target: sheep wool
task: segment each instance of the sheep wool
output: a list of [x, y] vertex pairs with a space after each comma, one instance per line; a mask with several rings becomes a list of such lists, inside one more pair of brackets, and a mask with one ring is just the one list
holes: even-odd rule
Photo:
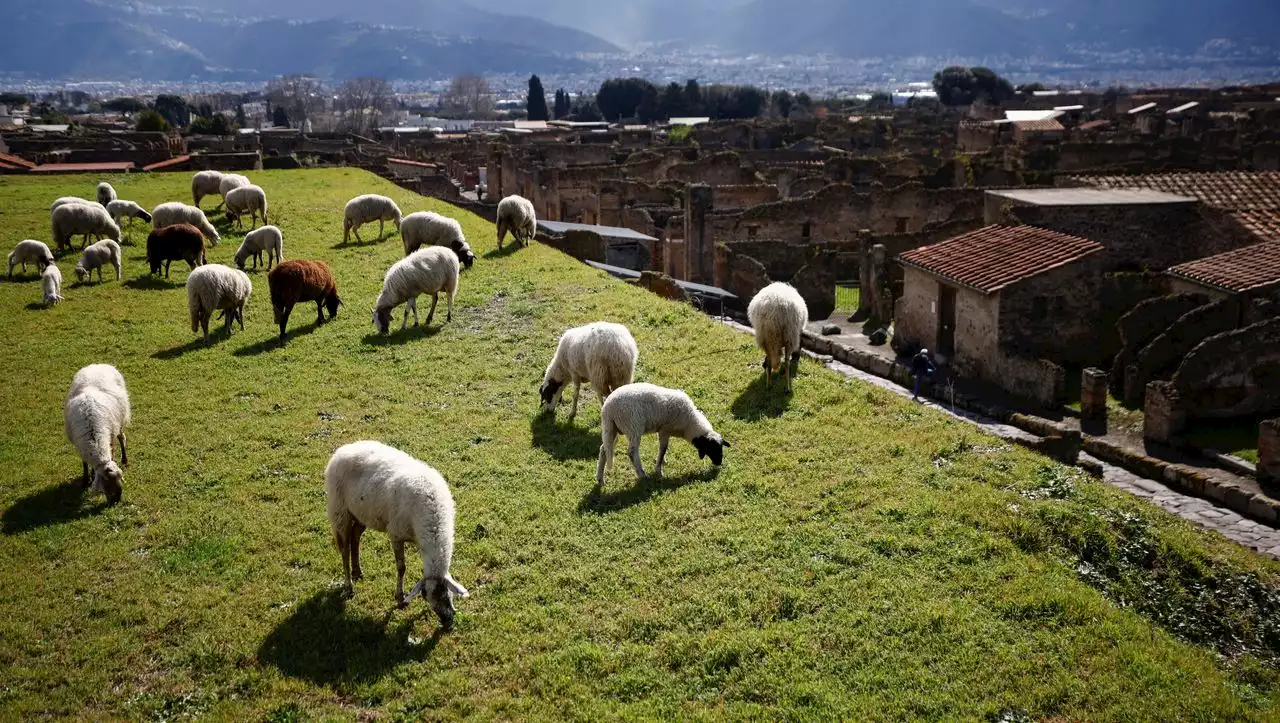
[[400, 226], [406, 256], [425, 246], [446, 246], [452, 249], [462, 263], [470, 268], [475, 257], [465, 239], [460, 223], [456, 220], [431, 212], [416, 212], [405, 217]]
[[55, 246], [59, 249], [70, 246], [72, 237], [79, 235], [84, 237], [82, 248], [88, 244], [88, 236], [94, 236], [96, 240], [104, 238], [119, 240], [121, 234], [119, 226], [112, 220], [105, 207], [95, 204], [69, 203], [60, 206], [52, 211], [51, 217], [52, 235]]
[[96, 203], [80, 197], [59, 197], [50, 207], [50, 211], [56, 210], [60, 206], [74, 203], [83, 204], [91, 204]]
[[700, 458], [709, 457], [714, 465], [719, 466], [723, 460], [723, 449], [732, 446], [718, 434], [685, 392], [645, 383], [635, 383], [621, 387], [606, 400], [602, 408], [602, 438], [597, 467], [597, 484], [603, 484], [606, 470], [612, 468], [617, 435], [621, 434], [627, 437], [630, 457], [638, 479], [643, 479], [646, 475], [640, 457], [640, 442], [643, 435], [657, 432], [659, 438], [659, 451], [654, 475], [661, 476], [669, 439], [673, 435], [689, 440], [698, 451]]
[[225, 174], [219, 179], [218, 194], [224, 199], [214, 208], [216, 210], [224, 205], [226, 196], [234, 189], [246, 186], [251, 185], [250, 179], [243, 175], [239, 174]]
[[102, 275], [102, 266], [111, 265], [115, 270], [115, 277], [117, 281], [121, 279], [121, 250], [119, 245], [115, 240], [105, 239], [85, 248], [75, 268], [75, 272], [79, 280], [83, 281], [91, 279], [93, 270], [98, 270], [99, 283], [103, 280]]
[[128, 466], [125, 430], [131, 423], [131, 406], [124, 378], [115, 367], [104, 364], [95, 364], [81, 368], [74, 377], [64, 408], [64, 430], [69, 440], [76, 448], [82, 460], [84, 485], [87, 489], [92, 481], [94, 492], [105, 492], [109, 502], [115, 504], [121, 500], [123, 472], [113, 459], [112, 440], [119, 441], [122, 465]]
[[508, 232], [512, 233], [517, 244], [527, 247], [536, 234], [536, 212], [532, 203], [526, 198], [516, 195], [505, 197], [499, 204], [497, 211], [498, 246], [500, 250]]
[[791, 365], [799, 361], [802, 333], [808, 320], [807, 305], [796, 289], [787, 283], [775, 282], [760, 290], [753, 298], [748, 307], [748, 315], [758, 345], [766, 356], [763, 365], [767, 386], [771, 381], [772, 375], [785, 367], [785, 390], [791, 392]]
[[158, 205], [153, 212], [153, 228], [158, 229], [177, 224], [189, 224], [199, 229], [212, 246], [216, 247], [220, 237], [217, 231], [209, 221], [201, 209], [179, 202], [169, 202]]
[[[354, 594], [353, 579], [362, 579], [359, 551], [360, 535], [369, 528], [388, 534], [393, 545], [398, 575], [395, 601], [404, 608], [420, 592], [427, 599], [445, 628], [451, 627], [455, 614], [453, 596], [468, 597], [468, 591], [453, 579], [450, 572], [454, 543], [455, 507], [448, 485], [438, 471], [402, 451], [375, 441], [360, 441], [337, 448], [325, 470], [327, 512], [343, 562], [347, 595]], [[422, 560], [422, 577], [407, 598], [404, 592], [405, 559], [404, 549], [407, 542], [416, 543]]]
[[168, 278], [171, 262], [175, 260], [185, 260], [192, 270], [205, 262], [204, 236], [199, 229], [189, 224], [176, 224], [152, 230], [148, 236], [146, 244], [146, 259], [149, 265], [149, 273], [158, 274], [163, 264], [165, 278]]
[[252, 292], [252, 284], [248, 276], [242, 271], [218, 264], [207, 264], [194, 269], [187, 278], [186, 286], [192, 333], [203, 330], [204, 341], [209, 339], [208, 324], [214, 313], [221, 310], [225, 312], [226, 328], [229, 336], [234, 321], [238, 320], [243, 331], [243, 310]]
[[350, 235], [354, 233], [358, 242], [363, 243], [358, 231], [362, 225], [376, 221], [379, 223], [379, 239], [383, 238], [384, 230], [384, 222], [389, 220], [393, 222], [397, 230], [401, 229], [402, 214], [400, 209], [393, 200], [385, 196], [374, 194], [365, 194], [352, 199], [344, 207], [344, 243], [349, 242]]
[[234, 261], [237, 267], [243, 270], [249, 257], [253, 257], [255, 270], [262, 261], [262, 253], [267, 252], [267, 267], [269, 271], [273, 263], [283, 262], [283, 238], [281, 230], [277, 227], [272, 225], [267, 225], [251, 231], [245, 235], [242, 243], [234, 256]]
[[638, 360], [638, 346], [626, 326], [602, 321], [570, 329], [560, 337], [554, 357], [546, 369], [540, 392], [544, 412], [553, 413], [561, 398], [566, 383], [573, 383], [574, 391], [569, 420], [576, 416], [581, 384], [585, 381], [589, 383], [603, 404], [609, 394], [633, 381], [635, 368]]
[[260, 214], [265, 225], [267, 221], [268, 206], [265, 192], [261, 187], [254, 185], [245, 185], [233, 189], [224, 197], [225, 207], [228, 218], [234, 221], [238, 228], [242, 228], [242, 216], [248, 213], [251, 217], [251, 228], [256, 225], [257, 219]]
[[438, 247], [430, 247], [416, 251], [392, 265], [384, 277], [384, 285], [373, 310], [373, 322], [380, 334], [388, 334], [393, 309], [402, 303], [406, 305], [401, 329], [405, 329], [409, 314], [412, 310], [416, 327], [418, 323], [416, 300], [420, 294], [432, 294], [432, 303], [426, 321], [428, 326], [432, 322], [440, 293], [445, 292], [447, 301], [447, 321], [451, 321], [453, 304], [458, 285], [459, 273], [459, 261], [455, 253], [449, 249]]
[[46, 306], [53, 306], [64, 298], [60, 295], [62, 280], [62, 276], [58, 267], [54, 264], [50, 264], [44, 268], [41, 276], [42, 284], [43, 301]]
[[328, 309], [330, 319], [336, 318], [338, 309], [342, 304], [331, 268], [323, 261], [293, 260], [280, 263], [268, 274], [269, 291], [275, 317], [280, 329], [280, 345], [286, 344], [286, 329], [289, 317], [296, 304], [305, 301], [315, 301], [317, 305], [317, 325], [325, 324], [324, 309]]
[[8, 256], [9, 271], [8, 276], [12, 279], [14, 267], [20, 264], [24, 273], [26, 272], [28, 263], [36, 264], [37, 270], [43, 271], [47, 266], [54, 264], [54, 257], [47, 245], [40, 241], [28, 239], [19, 242]]
[[96, 192], [97, 196], [97, 202], [105, 208], [108, 203], [117, 199], [117, 195], [115, 190], [108, 182], [100, 182], [97, 186]]
[[205, 196], [221, 195], [220, 184], [225, 174], [218, 171], [208, 170], [198, 172], [193, 175], [191, 188], [194, 206], [199, 207], [201, 201]]
[[112, 200], [106, 206], [108, 212], [111, 217], [117, 224], [121, 223], [122, 219], [132, 219], [136, 218], [148, 223], [152, 223], [152, 215], [135, 202], [127, 200]]

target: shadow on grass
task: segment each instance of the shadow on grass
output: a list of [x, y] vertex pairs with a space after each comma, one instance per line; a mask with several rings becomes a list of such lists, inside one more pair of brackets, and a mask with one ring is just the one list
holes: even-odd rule
[[524, 248], [520, 245], [509, 241], [500, 249], [496, 248], [485, 253], [482, 257], [486, 259], [504, 258], [512, 255]]
[[82, 477], [78, 474], [68, 481], [48, 487], [18, 500], [0, 516], [0, 527], [6, 535], [18, 534], [35, 528], [67, 522], [94, 515], [106, 508], [106, 504], [85, 505], [83, 499], [86, 493], [82, 485]]
[[152, 354], [152, 358], [160, 360], [170, 360], [179, 358], [188, 353], [211, 347], [224, 340], [230, 339], [232, 335], [228, 333], [225, 325], [219, 324], [215, 329], [211, 329], [209, 339], [206, 343], [202, 333], [198, 333], [195, 339], [186, 344], [157, 352]]
[[443, 629], [438, 627], [430, 638], [416, 645], [409, 642], [409, 636], [420, 615], [405, 615], [392, 627], [393, 613], [388, 613], [380, 619], [366, 616], [355, 617], [347, 614], [341, 588], [320, 591], [301, 604], [262, 641], [257, 654], [259, 662], [274, 666], [286, 675], [319, 684], [331, 685], [343, 682], [362, 683], [376, 681], [402, 663], [409, 661], [420, 662], [428, 658], [443, 635]]
[[[745, 390], [736, 398], [731, 407], [731, 412], [735, 419], [746, 421], [757, 421], [763, 418], [776, 418], [782, 415], [789, 406], [792, 397], [785, 390], [785, 380], [781, 374], [774, 375], [771, 386], [767, 386], [762, 369], [757, 366], [758, 373]], [[797, 381], [793, 375], [793, 386]]]
[[16, 284], [22, 284], [42, 281], [40, 274], [33, 274], [16, 270], [15, 276], [6, 276], [2, 277], [5, 283]]
[[[721, 468], [713, 466], [700, 472], [689, 473], [676, 477], [646, 478], [625, 489], [615, 492], [604, 492], [599, 485], [594, 486], [581, 500], [578, 507], [578, 514], [600, 514], [617, 511], [641, 504], [662, 493], [678, 489], [691, 484], [708, 482], [717, 478]], [[615, 458], [615, 468], [621, 460], [629, 470], [630, 466], [623, 449], [622, 460]]]
[[27, 304], [25, 308], [30, 311], [46, 311], [50, 309], [50, 306], [41, 301], [42, 302], [32, 302]]
[[[533, 445], [560, 461], [569, 460], [597, 459], [601, 440], [600, 433], [566, 422], [562, 424], [558, 423], [554, 415], [540, 412], [531, 422], [531, 433]], [[580, 407], [585, 402], [580, 400]]]
[[[235, 350], [232, 354], [237, 357], [251, 357], [279, 349], [281, 346], [278, 335], [273, 335], [268, 338], [248, 346]], [[287, 341], [291, 341], [297, 338], [312, 334], [322, 326], [313, 321], [306, 325], [289, 330], [286, 337]], [[278, 325], [273, 325], [273, 328], [278, 329]]]
[[354, 240], [354, 235], [352, 240], [340, 242], [330, 248], [334, 250], [341, 250], [349, 248], [371, 247], [385, 242], [394, 237], [394, 233], [360, 241]]
[[362, 340], [364, 344], [372, 346], [384, 346], [397, 345], [420, 339], [433, 337], [439, 334], [443, 329], [443, 325], [428, 326], [424, 324], [416, 327], [411, 326], [403, 330], [395, 329], [386, 336], [381, 335], [374, 332], [366, 335]]
[[145, 290], [170, 290], [184, 287], [186, 282], [179, 284], [160, 276], [144, 275], [125, 281], [124, 284], [127, 288]]

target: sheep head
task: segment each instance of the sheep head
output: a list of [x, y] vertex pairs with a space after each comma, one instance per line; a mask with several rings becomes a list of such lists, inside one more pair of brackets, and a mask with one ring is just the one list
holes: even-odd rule
[[723, 463], [723, 449], [732, 445], [721, 437], [718, 433], [712, 432], [695, 438], [690, 441], [699, 452], [699, 458], [709, 458], [714, 465], [719, 466]]
[[565, 382], [553, 379], [546, 379], [540, 388], [539, 391], [543, 407], [543, 412], [548, 413], [552, 413], [559, 402]]

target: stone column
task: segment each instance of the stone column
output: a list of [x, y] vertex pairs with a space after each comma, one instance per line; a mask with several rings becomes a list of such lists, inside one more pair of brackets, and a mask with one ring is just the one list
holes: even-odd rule
[[1107, 420], [1107, 404], [1109, 393], [1109, 374], [1097, 368], [1088, 368], [1082, 371], [1081, 394], [1081, 415], [1083, 419], [1102, 421]]
[[712, 187], [701, 184], [693, 184], [686, 187], [685, 210], [685, 249], [686, 259], [685, 268], [686, 280], [704, 284], [712, 284], [714, 280], [714, 244], [708, 218], [714, 206], [714, 193]]
[[1177, 391], [1172, 383], [1165, 381], [1158, 381], [1147, 384], [1144, 408], [1144, 437], [1148, 440], [1160, 443], [1172, 443], [1175, 437], [1185, 429], [1186, 422], [1185, 413], [1180, 407], [1180, 399]]
[[1259, 460], [1257, 466], [1257, 473], [1258, 481], [1265, 486], [1266, 491], [1274, 496], [1277, 490], [1280, 490], [1280, 419], [1270, 419], [1262, 422], [1259, 427], [1258, 444]]

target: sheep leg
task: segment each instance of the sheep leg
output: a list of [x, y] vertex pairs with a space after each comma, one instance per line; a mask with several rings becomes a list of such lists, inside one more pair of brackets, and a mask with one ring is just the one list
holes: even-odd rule
[[244, 331], [243, 306], [242, 304], [236, 311], [236, 316], [240, 325], [242, 332]]
[[446, 322], [451, 322], [452, 318], [452, 309], [454, 298], [455, 293], [456, 295], [456, 288], [455, 290], [447, 293], [447, 311]]
[[380, 219], [379, 222], [379, 234], [378, 239], [379, 241], [385, 238], [385, 224], [384, 220]]
[[426, 325], [429, 326], [432, 322], [434, 314], [438, 301], [438, 292], [433, 295], [432, 303], [426, 320]]
[[207, 314], [202, 310], [198, 312], [199, 320], [202, 328], [204, 341], [207, 343], [209, 339], [208, 327], [209, 321], [211, 317], [211, 313]]
[[792, 386], [791, 382], [792, 378], [792, 368], [790, 358], [783, 350], [782, 361], [784, 367], [785, 381], [785, 392], [789, 395], [792, 391]]
[[348, 535], [349, 545], [351, 549], [351, 576], [353, 580], [358, 581], [363, 579], [362, 569], [360, 563], [360, 543], [363, 532], [366, 530], [366, 526], [362, 524], [353, 517], [351, 520], [350, 531]]
[[356, 237], [358, 243], [364, 244], [360, 236], [358, 232], [359, 226], [352, 227], [352, 231]]
[[323, 325], [325, 321], [323, 306], [323, 302], [321, 300], [317, 300], [317, 312], [318, 314], [317, 325]]
[[289, 317], [292, 310], [292, 305], [281, 308], [279, 315], [280, 339], [281, 346], [286, 343], [286, 329]]
[[120, 447], [123, 466], [128, 466], [128, 462], [126, 442], [126, 437], [123, 431], [116, 437]]
[[640, 435], [638, 434], [633, 438], [628, 436], [628, 444], [629, 448], [628, 452], [637, 476], [637, 480], [643, 480], [647, 475], [643, 467], [640, 452]]
[[664, 432], [659, 432], [659, 451], [654, 472], [655, 477], [661, 477], [666, 454], [669, 442], [669, 435]]
[[405, 544], [404, 541], [394, 540], [393, 547], [397, 569], [397, 588], [395, 596], [397, 607], [401, 608], [405, 608], [408, 604], [405, 599], [403, 583], [406, 567], [404, 553]]
[[580, 389], [581, 385], [580, 381], [575, 381], [574, 386], [574, 391], [570, 413], [568, 419], [570, 421], [574, 420], [578, 406]]
[[171, 262], [171, 260], [166, 260], [165, 263], [165, 278], [168, 279], [169, 277], [169, 270]]
[[83, 469], [82, 476], [82, 489], [87, 489], [90, 487], [90, 483], [89, 468], [87, 462], [82, 462]]
[[335, 539], [343, 560], [344, 578], [343, 596], [347, 598], [353, 597], [354, 593], [354, 587], [351, 572], [350, 557], [351, 553], [347, 534], [347, 530], [335, 529]]
[[604, 475], [607, 468], [612, 468], [613, 456], [616, 445], [616, 433], [612, 429], [607, 427], [602, 433], [602, 442], [598, 456], [597, 473], [597, 485], [602, 485], [604, 482]]
[[772, 372], [769, 358], [766, 356], [763, 364], [765, 381], [766, 383], [766, 389], [771, 388]]

